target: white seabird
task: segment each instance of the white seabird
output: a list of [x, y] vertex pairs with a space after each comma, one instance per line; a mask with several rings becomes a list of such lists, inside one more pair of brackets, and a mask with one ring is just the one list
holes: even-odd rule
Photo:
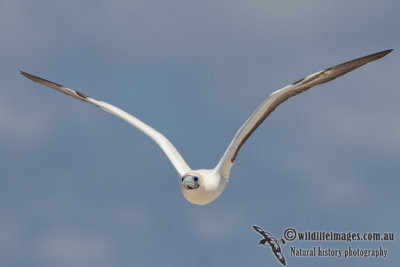
[[214, 169], [208, 169], [192, 170], [186, 163], [178, 151], [165, 136], [140, 120], [124, 111], [108, 103], [91, 98], [75, 90], [65, 87], [61, 85], [21, 71], [21, 74], [34, 81], [52, 88], [78, 99], [95, 105], [112, 114], [117, 116], [131, 124], [143, 132], [159, 145], [174, 166], [179, 175], [179, 180], [182, 192], [184, 196], [189, 202], [200, 205], [208, 204], [217, 198], [223, 191], [227, 184], [231, 168], [241, 147], [250, 136], [275, 108], [291, 97], [303, 92], [312, 87], [330, 81], [367, 63], [383, 57], [392, 51], [391, 49], [352, 60], [347, 62], [318, 72], [301, 79], [283, 88], [272, 93], [258, 108], [242, 126], [238, 131], [223, 155], [221, 159]]

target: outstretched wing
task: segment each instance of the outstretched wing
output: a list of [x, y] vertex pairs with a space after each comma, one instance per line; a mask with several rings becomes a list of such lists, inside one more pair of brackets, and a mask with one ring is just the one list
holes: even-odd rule
[[269, 236], [267, 236], [265, 231], [259, 227], [255, 225], [253, 225], [253, 229], [254, 229], [259, 233], [265, 237], [263, 238], [267, 238]]
[[85, 95], [75, 90], [65, 87], [61, 85], [41, 78], [24, 72], [20, 71], [22, 75], [35, 82], [45, 85], [75, 98], [95, 105], [112, 114], [117, 116], [126, 121], [140, 130], [148, 136], [159, 145], [164, 152], [167, 156], [181, 177], [186, 173], [191, 170], [175, 147], [172, 145], [166, 137], [148, 125], [144, 123], [135, 117], [120, 109], [112, 105], [105, 102], [96, 100]]
[[320, 84], [328, 82], [353, 70], [367, 63], [383, 57], [392, 51], [392, 49], [380, 52], [352, 60], [342, 64], [317, 72], [272, 93], [258, 108], [252, 115], [242, 126], [238, 131], [228, 147], [216, 168], [225, 178], [229, 178], [231, 168], [241, 147], [251, 135], [276, 107], [291, 97], [303, 92], [312, 87]]
[[271, 247], [274, 254], [280, 262], [284, 265], [286, 264], [285, 259], [282, 252], [278, 242], [277, 239], [273, 238], [274, 239], [269, 242], [268, 242]]

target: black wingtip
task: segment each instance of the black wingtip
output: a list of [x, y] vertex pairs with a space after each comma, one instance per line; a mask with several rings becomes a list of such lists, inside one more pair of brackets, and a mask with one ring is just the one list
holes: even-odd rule
[[29, 75], [25, 72], [21, 70], [18, 70], [20, 73], [21, 74], [25, 76]]
[[20, 74], [21, 74], [27, 78], [31, 80], [35, 81], [35, 78], [39, 78], [35, 76], [25, 72], [21, 70], [19, 70]]
[[390, 49], [386, 50], [376, 53], [377, 55], [380, 54], [381, 54], [381, 57], [385, 56], [393, 51], [395, 49]]
[[47, 86], [51, 87], [57, 90], [59, 90], [59, 89], [52, 87], [55, 86], [60, 87], [64, 87], [63, 85], [53, 82], [50, 81], [40, 77], [27, 73], [23, 71], [19, 70], [22, 75], [31, 80], [38, 83], [43, 84]]
[[386, 50], [374, 53], [361, 58], [355, 59], [357, 60], [366, 58], [373, 59], [369, 61], [373, 61], [381, 58], [385, 56], [393, 51], [393, 49], [389, 49], [387, 50]]
[[20, 74], [21, 74], [27, 78], [33, 80], [35, 79], [33, 78], [40, 78], [38, 77], [37, 77], [28, 73], [25, 72], [21, 70], [19, 70]]

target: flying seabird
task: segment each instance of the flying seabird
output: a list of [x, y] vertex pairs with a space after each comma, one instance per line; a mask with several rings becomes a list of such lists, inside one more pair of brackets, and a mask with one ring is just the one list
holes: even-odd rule
[[353, 70], [367, 63], [382, 58], [393, 50], [391, 49], [352, 60], [347, 62], [318, 72], [301, 79], [287, 86], [272, 93], [257, 109], [241, 127], [237, 132], [216, 167], [212, 169], [206, 169], [192, 170], [186, 163], [178, 151], [165, 136], [140, 120], [124, 111], [108, 103], [94, 99], [80, 92], [22, 71], [21, 74], [35, 82], [45, 85], [75, 98], [92, 104], [112, 114], [117, 116], [131, 124], [143, 132], [159, 145], [174, 166], [179, 175], [179, 180], [182, 192], [184, 196], [189, 202], [200, 205], [204, 205], [209, 203], [216, 199], [223, 191], [227, 184], [231, 169], [239, 151], [243, 144], [276, 107], [291, 97], [303, 92], [312, 87], [320, 84], [328, 82]]

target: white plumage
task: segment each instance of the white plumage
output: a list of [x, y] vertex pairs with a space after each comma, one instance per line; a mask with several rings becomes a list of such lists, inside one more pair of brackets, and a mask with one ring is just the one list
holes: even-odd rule
[[117, 116], [131, 124], [143, 132], [158, 144], [167, 156], [175, 168], [179, 175], [182, 193], [188, 201], [195, 204], [202, 205], [209, 203], [217, 198], [223, 191], [228, 181], [230, 174], [231, 168], [242, 145], [274, 109], [289, 98], [307, 90], [312, 87], [330, 81], [367, 63], [381, 58], [393, 50], [387, 50], [349, 61], [315, 73], [272, 93], [258, 108], [242, 126], [238, 131], [219, 162], [214, 169], [207, 170], [203, 169], [199, 170], [191, 170], [175, 147], [169, 141], [166, 137], [148, 125], [124, 111], [108, 103], [91, 98], [77, 91], [21, 71], [21, 74], [34, 81], [52, 88], [78, 99], [95, 105], [112, 114]]

